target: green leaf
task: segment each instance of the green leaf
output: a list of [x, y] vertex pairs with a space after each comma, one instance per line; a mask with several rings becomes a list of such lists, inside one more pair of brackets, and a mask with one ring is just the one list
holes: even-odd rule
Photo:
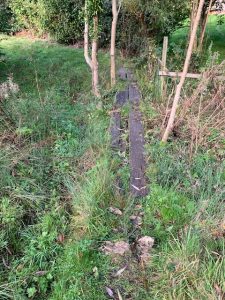
[[28, 288], [27, 291], [28, 297], [31, 298], [35, 295], [37, 291], [35, 287], [30, 287], [32, 288]]

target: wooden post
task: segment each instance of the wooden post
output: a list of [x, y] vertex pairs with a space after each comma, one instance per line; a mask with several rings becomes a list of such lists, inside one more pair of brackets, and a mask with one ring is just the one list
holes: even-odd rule
[[193, 51], [194, 44], [201, 16], [203, 7], [205, 2], [205, 0], [200, 0], [197, 13], [194, 24], [193, 29], [191, 33], [189, 44], [185, 61], [181, 78], [179, 83], [177, 86], [175, 95], [168, 124], [162, 139], [163, 142], [167, 142], [169, 135], [171, 132], [173, 128], [177, 109], [179, 104], [181, 93], [189, 67]]
[[[182, 72], [178, 72], [164, 71], [159, 71], [159, 76], [166, 77], [172, 77], [177, 78], [181, 77], [183, 73]], [[202, 74], [187, 73], [186, 76], [186, 78], [201, 79], [202, 75]]]
[[[177, 78], [181, 77], [183, 73], [181, 72], [172, 72], [168, 70], [164, 71], [159, 71], [159, 76], [166, 77], [170, 77]], [[203, 74], [197, 74], [191, 73], [187, 73], [186, 76], [186, 78], [199, 79], [201, 79], [203, 76]], [[217, 75], [219, 76], [215, 76], [215, 77], [217, 80], [221, 80], [225, 81], [225, 76]]]
[[[162, 70], [164, 73], [167, 69], [166, 67], [167, 59], [168, 43], [168, 38], [169, 37], [165, 36], [163, 42], [162, 60]], [[162, 98], [164, 98], [164, 95], [165, 97], [167, 92], [166, 87], [166, 83], [164, 77], [162, 77], [161, 82], [161, 90]]]

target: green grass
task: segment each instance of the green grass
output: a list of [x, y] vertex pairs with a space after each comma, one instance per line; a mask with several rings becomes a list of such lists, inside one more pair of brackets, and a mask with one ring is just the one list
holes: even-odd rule
[[[150, 265], [146, 272], [145, 278], [148, 283], [148, 292], [144, 299], [166, 300], [171, 299], [181, 300], [206, 299], [223, 299], [225, 291], [224, 281], [225, 275], [224, 262], [224, 218], [225, 212], [223, 203], [225, 179], [224, 174], [225, 167], [224, 162], [224, 137], [220, 135], [218, 141], [206, 146], [201, 145], [195, 154], [191, 153], [190, 148], [191, 142], [186, 119], [177, 127], [166, 145], [160, 143], [162, 132], [162, 121], [165, 116], [165, 109], [168, 99], [168, 95], [173, 95], [176, 82], [169, 79], [167, 87], [167, 96], [163, 99], [160, 94], [160, 80], [157, 75], [155, 79], [146, 72], [146, 64], [137, 70], [138, 83], [142, 90], [144, 98], [141, 108], [143, 115], [146, 132], [146, 151], [148, 159], [148, 169], [147, 173], [151, 183], [151, 194], [143, 201], [145, 215], [142, 230], [142, 235], [149, 235], [155, 237], [155, 244]], [[208, 67], [208, 63], [212, 58], [214, 50], [220, 53], [220, 60], [224, 60], [225, 32], [224, 24], [217, 26], [215, 17], [210, 17], [203, 55], [194, 54], [189, 71], [198, 72]], [[188, 33], [188, 28], [183, 28], [176, 31], [170, 38], [168, 58], [168, 65], [171, 71], [176, 70], [180, 71], [183, 65]], [[196, 81], [187, 80], [182, 94], [181, 103], [177, 115], [182, 111], [182, 104], [185, 99], [190, 99], [196, 88]], [[157, 68], [152, 61], [151, 73], [158, 72]], [[197, 97], [192, 107], [199, 106]], [[160, 49], [151, 50], [159, 56]], [[210, 95], [211, 86], [207, 86], [207, 91]], [[202, 124], [208, 120], [206, 115], [206, 120], [202, 117]], [[211, 101], [209, 96], [205, 103]], [[213, 40], [212, 48], [208, 48]], [[188, 119], [191, 123], [191, 113]]]
[[[3, 56], [0, 65], [0, 76], [3, 83], [11, 73], [20, 89], [19, 93], [1, 101], [0, 124], [0, 225], [0, 254], [3, 259], [0, 263], [0, 299], [69, 300], [100, 300], [109, 299], [104, 288], [111, 287], [116, 294], [118, 289], [123, 298], [158, 300], [176, 299], [217, 299], [219, 289], [224, 294], [224, 230], [220, 227], [224, 214], [224, 163], [209, 151], [201, 150], [190, 160], [188, 144], [182, 140], [178, 140], [165, 146], [160, 144], [156, 137], [159, 130], [151, 121], [161, 117], [148, 103], [153, 97], [149, 94], [142, 108], [146, 127], [150, 124], [151, 134], [146, 130], [148, 165], [148, 175], [150, 182], [151, 194], [140, 202], [144, 213], [143, 224], [140, 231], [133, 230], [129, 217], [134, 214], [136, 203], [126, 191], [124, 195], [116, 194], [114, 184], [116, 175], [120, 177], [127, 191], [129, 178], [128, 157], [123, 157], [124, 165], [118, 170], [121, 163], [121, 156], [113, 158], [109, 146], [109, 134], [110, 112], [114, 98], [114, 91], [103, 90], [102, 107], [99, 108], [98, 102], [92, 95], [90, 90], [91, 84], [90, 72], [84, 61], [82, 50], [39, 41], [34, 41], [13, 37], [2, 37], [0, 45]], [[145, 267], [138, 263], [134, 256], [127, 256], [116, 261], [104, 255], [99, 249], [105, 241], [125, 240], [133, 242], [141, 235], [148, 235], [154, 237], [156, 242], [152, 254], [151, 262]], [[108, 87], [108, 56], [100, 51], [101, 81], [104, 87]], [[115, 206], [124, 211], [123, 215], [119, 218], [109, 213], [109, 206]], [[125, 266], [129, 269], [116, 279], [112, 274]], [[126, 106], [122, 112], [123, 121], [127, 122], [128, 110]], [[127, 140], [127, 132], [123, 136]]]
[[[59, 274], [61, 262], [73, 257], [67, 257], [67, 252], [92, 243], [91, 236], [85, 232], [96, 231], [97, 219], [92, 222], [92, 216], [96, 214], [95, 210], [104, 194], [107, 198], [100, 188], [99, 182], [104, 187], [106, 183], [97, 181], [96, 174], [103, 172], [101, 161], [107, 147], [107, 140], [108, 116], [105, 111], [96, 109], [97, 103], [90, 92], [91, 83], [90, 72], [84, 61], [82, 50], [50, 44], [44, 42], [18, 38], [11, 38], [3, 36], [1, 42], [2, 61], [1, 66], [1, 82], [5, 81], [9, 75], [13, 74], [13, 79], [19, 86], [21, 92], [1, 102], [2, 108], [0, 117], [1, 137], [2, 143], [0, 153], [1, 160], [0, 197], [1, 214], [0, 251], [4, 261], [0, 266], [0, 299], [44, 299], [53, 293], [52, 299], [58, 299], [58, 294], [67, 293], [66, 288], [61, 287], [61, 291], [57, 292], [61, 279]], [[73, 290], [63, 299], [71, 299], [73, 293], [76, 300], [80, 288]], [[107, 65], [107, 59], [106, 55], [101, 55], [101, 66]], [[71, 271], [75, 277], [78, 273], [76, 263]], [[83, 270], [87, 257], [80, 263]], [[67, 284], [67, 278], [63, 278], [63, 286]], [[91, 256], [95, 256], [94, 251], [89, 251]], [[64, 246], [67, 242], [69, 246], [64, 250]], [[78, 280], [80, 286], [83, 277]], [[86, 179], [82, 178], [87, 171]], [[108, 233], [106, 228], [102, 234]], [[83, 230], [85, 237], [81, 239]], [[77, 244], [69, 240], [77, 240]], [[80, 255], [77, 251], [77, 261]], [[88, 176], [89, 168], [92, 173]], [[97, 162], [96, 169], [92, 169]], [[90, 166], [84, 167], [87, 162]], [[86, 272], [91, 271], [89, 266]], [[59, 241], [61, 235], [63, 241]], [[89, 156], [86, 152], [94, 155]], [[88, 180], [92, 182], [91, 187]]]
[[[205, 51], [208, 51], [207, 50], [212, 43], [212, 49], [211, 47], [212, 52], [218, 52], [220, 56], [220, 57], [221, 62], [225, 57], [225, 17], [211, 16], [210, 16], [208, 20], [206, 31], [205, 39], [204, 43], [205, 47]], [[186, 46], [186, 44], [189, 32], [189, 26], [187, 23], [187, 26], [183, 28], [178, 29], [175, 33], [173, 33], [170, 39], [170, 41], [175, 49], [176, 46], [177, 47], [182, 46], [180, 47]], [[222, 22], [219, 21], [222, 20]]]

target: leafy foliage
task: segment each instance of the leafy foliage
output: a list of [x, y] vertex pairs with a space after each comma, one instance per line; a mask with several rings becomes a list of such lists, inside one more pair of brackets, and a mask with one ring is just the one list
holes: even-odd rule
[[98, 15], [102, 12], [103, 4], [104, 0], [87, 0], [87, 10], [91, 17], [92, 16]]
[[[151, 36], [160, 38], [164, 35], [174, 30], [187, 15], [188, 11], [188, 2], [173, 1], [167, 0], [163, 4], [159, 1], [140, 1], [134, 0], [130, 1], [124, 0], [121, 12], [119, 16], [118, 35], [118, 43], [121, 48], [125, 49], [130, 53], [140, 50], [146, 43], [146, 39]], [[40, 34], [49, 33], [57, 40], [61, 42], [68, 43], [75, 42], [81, 39], [83, 35], [83, 16], [84, 0], [67, 0], [63, 1], [57, 0], [10, 0], [10, 6], [15, 16], [17, 29], [24, 28], [31, 30]], [[111, 12], [111, 0], [88, 0], [87, 3], [88, 12], [90, 16], [99, 15], [100, 17], [102, 32], [101, 44], [105, 46], [109, 43], [112, 13]]]
[[6, 33], [10, 32], [12, 28], [11, 23], [11, 18], [12, 16], [11, 11], [8, 6], [7, 1], [3, 0], [0, 4], [0, 32]]
[[56, 0], [48, 0], [44, 1], [42, 0], [45, 8], [45, 30], [51, 34], [57, 41], [67, 43], [73, 43], [82, 38], [83, 19], [81, 14], [82, 10], [83, 0], [68, 0], [64, 1]]
[[15, 16], [16, 20], [16, 26], [21, 29], [23, 28], [35, 31], [37, 33], [41, 34], [45, 33], [49, 33], [59, 41], [67, 43], [76, 41], [81, 38], [82, 32], [82, 20], [80, 17], [80, 13], [82, 9], [83, 1], [81, 0], [76, 1], [70, 0], [63, 1], [57, 0], [41, 0], [35, 1], [25, 0], [10, 0], [10, 6]]
[[124, 8], [127, 12], [135, 17], [139, 22], [146, 29], [148, 33], [152, 33], [153, 35], [160, 34], [167, 34], [172, 31], [184, 20], [187, 15], [189, 11], [189, 4], [187, 0], [182, 2], [178, 0], [174, 1], [168, 0], [162, 2], [153, 0], [149, 1], [141, 0], [124, 0], [123, 4]]
[[9, 2], [9, 5], [14, 15], [15, 19], [15, 29], [18, 30], [23, 28], [27, 29], [32, 30], [41, 34], [44, 30], [45, 26], [44, 21], [45, 9], [42, 1], [19, 0], [18, 0], [13, 0]]
[[163, 1], [158, 1], [150, 0], [152, 1], [136, 0], [124, 0], [121, 14], [122, 14], [119, 20], [119, 29], [118, 36], [119, 34], [118, 43], [123, 49], [127, 49], [127, 52], [130, 53], [140, 52], [140, 49], [147, 45], [147, 38], [151, 37], [157, 39], [159, 42], [163, 36], [167, 35], [173, 31], [178, 27], [181, 26], [181, 22], [188, 16], [189, 10], [189, 1], [178, 1], [180, 0], [173, 1], [169, 0]]

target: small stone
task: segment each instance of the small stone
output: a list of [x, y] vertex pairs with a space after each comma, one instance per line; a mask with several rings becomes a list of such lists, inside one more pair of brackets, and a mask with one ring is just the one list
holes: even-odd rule
[[140, 259], [143, 263], [148, 263], [151, 257], [150, 254], [150, 252], [154, 244], [154, 240], [153, 238], [148, 236], [145, 236], [141, 238], [137, 241], [137, 248]]
[[138, 210], [142, 209], [142, 205], [137, 205], [136, 204], [135, 209]]
[[139, 249], [143, 251], [144, 250], [148, 250], [149, 252], [150, 248], [151, 250], [154, 244], [154, 239], [152, 237], [148, 236], [145, 236], [139, 239], [137, 244], [138, 244]]
[[134, 215], [130, 217], [130, 219], [134, 225], [136, 227], [140, 227], [142, 224], [142, 218], [140, 216], [136, 216]]
[[122, 256], [129, 252], [130, 252], [130, 245], [126, 242], [122, 241], [114, 242], [106, 241], [104, 246], [100, 249], [107, 255], [118, 255]]
[[112, 214], [120, 216], [123, 214], [121, 210], [117, 208], [113, 207], [109, 207], [109, 210]]

